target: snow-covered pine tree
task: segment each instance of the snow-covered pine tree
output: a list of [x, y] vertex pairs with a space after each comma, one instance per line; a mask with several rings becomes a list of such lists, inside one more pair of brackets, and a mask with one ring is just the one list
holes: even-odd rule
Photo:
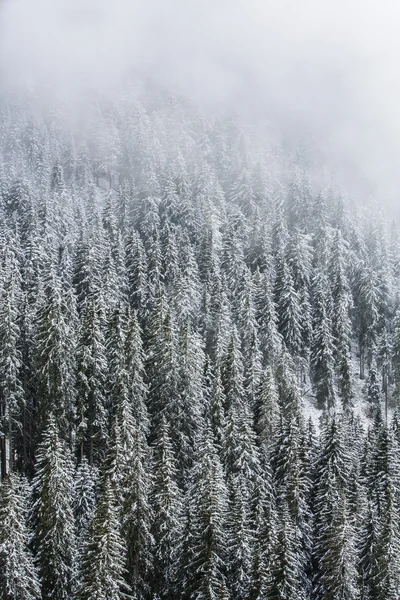
[[130, 305], [132, 309], [137, 311], [140, 319], [144, 318], [144, 312], [146, 304], [147, 278], [147, 259], [143, 243], [137, 231], [132, 229], [127, 236], [125, 253], [126, 259], [126, 267], [128, 283], [128, 292]]
[[[177, 453], [177, 458], [180, 465], [181, 477], [187, 475], [187, 469], [190, 469], [196, 449], [196, 443], [197, 435], [202, 425], [202, 411], [204, 403], [203, 382], [205, 358], [202, 339], [192, 327], [189, 320], [181, 329], [179, 343], [179, 381], [178, 396], [176, 400], [172, 417], [174, 426], [179, 432], [179, 449]], [[180, 483], [184, 486], [184, 478]]]
[[134, 595], [145, 598], [151, 586], [151, 576], [153, 564], [153, 556], [154, 540], [151, 529], [154, 518], [154, 514], [151, 503], [151, 495], [153, 487], [153, 475], [151, 469], [151, 454], [143, 428], [139, 422], [135, 421], [133, 430], [131, 431], [132, 445], [122, 458], [125, 471], [122, 481], [122, 488], [123, 502], [120, 520], [127, 554], [126, 559], [127, 573], [126, 577]]
[[279, 401], [277, 388], [274, 375], [270, 366], [262, 375], [255, 404], [255, 430], [257, 434], [258, 445], [268, 452], [272, 448], [274, 437], [279, 419]]
[[98, 474], [98, 469], [90, 465], [86, 457], [83, 457], [76, 470], [74, 482], [74, 490], [73, 507], [76, 526], [77, 542], [79, 556], [81, 559], [90, 524], [92, 520], [97, 500]]
[[351, 353], [352, 331], [352, 325], [350, 315], [353, 304], [350, 288], [347, 275], [347, 246], [342, 237], [340, 230], [337, 230], [333, 241], [331, 258], [329, 268], [329, 275], [331, 284], [333, 307], [331, 318], [332, 324], [332, 333], [334, 340], [334, 352], [336, 367], [339, 379], [339, 391], [344, 408], [349, 408], [352, 397], [352, 360]]
[[28, 528], [27, 520], [28, 514], [29, 494], [27, 482], [17, 474], [10, 474], [0, 486], [0, 600], [38, 600], [41, 596], [39, 578], [30, 547], [31, 533]]
[[[341, 593], [343, 598], [357, 598], [354, 544], [354, 535], [344, 499], [348, 490], [351, 461], [351, 456], [346, 446], [344, 423], [340, 418], [335, 415], [326, 419], [323, 432], [322, 445], [316, 467], [315, 514], [315, 536], [314, 559], [318, 565], [315, 571], [315, 592], [317, 598], [326, 599], [335, 597], [335, 593]], [[347, 552], [351, 553], [347, 560]]]
[[287, 348], [291, 355], [296, 358], [300, 357], [302, 350], [302, 318], [299, 295], [295, 289], [293, 279], [285, 256], [277, 255], [277, 259], [275, 286], [275, 297], [278, 328], [285, 342]]
[[[227, 586], [227, 554], [228, 550], [227, 523], [228, 497], [222, 466], [216, 449], [212, 440], [212, 431], [206, 427], [199, 445], [199, 450], [190, 477], [188, 491], [190, 527], [190, 538], [185, 539], [182, 556], [183, 562], [187, 570], [181, 580], [181, 592], [184, 598], [204, 600], [228, 600], [230, 597]], [[186, 555], [184, 551], [189, 543], [191, 552]]]
[[399, 571], [400, 573], [399, 518], [399, 459], [397, 442], [393, 432], [386, 426], [380, 426], [375, 445], [371, 457], [370, 473], [368, 494], [370, 503], [370, 509], [367, 514], [362, 540], [364, 576], [363, 585], [368, 593], [367, 598], [387, 599], [392, 600], [398, 595], [400, 588]]
[[319, 552], [321, 557], [319, 562], [320, 576], [315, 591], [315, 597], [319, 600], [357, 600], [360, 596], [358, 585], [358, 574], [357, 570], [358, 560], [356, 549], [354, 528], [347, 508], [344, 494], [342, 494], [333, 507], [333, 511], [319, 541]]
[[256, 317], [259, 328], [260, 347], [263, 354], [264, 362], [269, 364], [273, 364], [280, 352], [283, 338], [278, 331], [278, 323], [275, 303], [273, 298], [270, 272], [268, 270], [262, 273], [256, 271], [254, 275], [255, 283], [254, 302], [256, 310]]
[[295, 524], [288, 508], [284, 503], [280, 512], [280, 516], [277, 527], [277, 537], [272, 559], [272, 578], [271, 585], [265, 597], [269, 600], [291, 600], [294, 598], [301, 600], [306, 600], [308, 593], [304, 583], [304, 575], [302, 562], [299, 558], [299, 541]]
[[313, 337], [311, 351], [311, 360], [314, 384], [317, 403], [320, 408], [324, 408], [330, 410], [334, 407], [335, 403], [334, 370], [334, 344], [332, 334], [331, 324], [326, 295], [327, 285], [326, 277], [317, 275], [316, 281], [314, 283], [314, 297], [315, 295]]
[[361, 272], [357, 285], [355, 297], [355, 304], [357, 317], [356, 324], [356, 329], [358, 340], [360, 359], [360, 377], [364, 380], [365, 372], [365, 363], [368, 370], [371, 364], [372, 358], [376, 353], [379, 317], [379, 300], [378, 296], [379, 290], [376, 272], [369, 264]]
[[177, 587], [181, 545], [182, 541], [183, 521], [183, 502], [182, 493], [177, 484], [178, 473], [177, 464], [170, 437], [168, 424], [164, 415], [157, 431], [157, 437], [154, 447], [154, 471], [155, 475], [152, 493], [152, 504], [154, 512], [152, 531], [154, 539], [154, 572], [152, 576], [152, 592], [158, 597], [166, 600], [174, 598], [178, 592]]
[[85, 304], [80, 331], [80, 336], [77, 353], [77, 441], [80, 446], [81, 456], [86, 455], [90, 463], [98, 462], [99, 452], [104, 451], [107, 434], [108, 409], [106, 380], [107, 374], [107, 360], [105, 342], [105, 308], [102, 294], [90, 296]]
[[13, 470], [13, 464], [16, 458], [16, 438], [22, 435], [22, 419], [25, 400], [25, 396], [21, 378], [22, 356], [20, 341], [21, 335], [19, 324], [19, 307], [21, 300], [21, 275], [15, 248], [11, 245], [5, 249], [3, 272], [2, 291], [0, 297], [0, 432], [0, 469], [1, 477], [4, 477]]
[[78, 591], [78, 597], [82, 600], [98, 600], [106, 598], [110, 600], [121, 600], [131, 597], [129, 593], [130, 589], [125, 579], [126, 571], [126, 550], [121, 533], [118, 499], [114, 484], [109, 475], [106, 475], [102, 485], [102, 490], [92, 523], [82, 563], [82, 573], [80, 587]]
[[60, 280], [54, 272], [52, 266], [45, 285], [46, 298], [39, 308], [35, 341], [35, 369], [37, 380], [37, 418], [39, 433], [44, 426], [50, 413], [57, 421], [58, 426], [65, 437], [71, 437], [74, 423], [76, 389], [75, 384], [75, 354], [76, 340], [74, 324], [68, 317], [66, 298], [62, 290]]
[[69, 600], [75, 591], [77, 578], [77, 560], [76, 533], [73, 509], [73, 463], [71, 453], [66, 443], [60, 436], [56, 418], [50, 414], [37, 451], [35, 475], [33, 481], [33, 520], [35, 529], [34, 548], [42, 589], [42, 596], [44, 600]]

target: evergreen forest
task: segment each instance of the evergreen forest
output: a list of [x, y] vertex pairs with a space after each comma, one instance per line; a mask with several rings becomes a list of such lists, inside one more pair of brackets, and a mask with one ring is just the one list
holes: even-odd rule
[[0, 600], [398, 600], [400, 593], [400, 244], [396, 226], [375, 202], [353, 196], [322, 163], [311, 140], [288, 145], [267, 122], [254, 129], [239, 114], [217, 115], [160, 91], [130, 93], [117, 99], [93, 96], [84, 119], [75, 119], [56, 97], [45, 110], [26, 92], [1, 95], [0, 107]]

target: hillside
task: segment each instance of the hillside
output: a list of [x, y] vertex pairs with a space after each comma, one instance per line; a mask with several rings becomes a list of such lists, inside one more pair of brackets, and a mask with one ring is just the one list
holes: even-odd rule
[[157, 90], [147, 94], [136, 92], [115, 99], [96, 97], [78, 114], [54, 98], [45, 109], [28, 93], [0, 98], [0, 539], [0, 598], [24, 600], [116, 599], [321, 600], [396, 600], [400, 589], [400, 431], [398, 407], [400, 396], [400, 245], [396, 226], [370, 198], [354, 197], [323, 157], [311, 137], [289, 142], [270, 121], [255, 126], [239, 114], [217, 115]]

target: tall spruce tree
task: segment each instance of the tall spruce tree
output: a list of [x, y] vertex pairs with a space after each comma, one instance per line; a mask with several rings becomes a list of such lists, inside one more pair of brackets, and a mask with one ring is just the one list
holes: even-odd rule
[[75, 591], [77, 578], [76, 551], [76, 534], [73, 510], [73, 463], [71, 453], [65, 441], [61, 438], [55, 416], [50, 415], [37, 452], [35, 476], [33, 482], [34, 503], [33, 508], [33, 519], [35, 527], [34, 546], [42, 589], [43, 600], [69, 600]]
[[185, 541], [190, 543], [190, 552], [188, 556], [182, 555], [187, 567], [186, 576], [182, 578], [183, 598], [211, 600], [226, 600], [230, 598], [227, 585], [227, 521], [228, 497], [225, 480], [220, 459], [212, 441], [212, 432], [206, 428], [199, 444], [199, 451], [190, 477], [189, 498], [190, 537]]
[[31, 532], [29, 530], [27, 521], [28, 515], [29, 492], [27, 482], [18, 475], [12, 474], [5, 479], [0, 487], [0, 600], [38, 600], [41, 596], [39, 578], [30, 547]]
[[46, 297], [39, 309], [35, 345], [35, 364], [37, 380], [37, 414], [39, 429], [43, 428], [49, 414], [52, 413], [64, 435], [70, 437], [72, 433], [75, 411], [75, 352], [76, 340], [74, 322], [71, 318], [68, 310], [67, 299], [62, 290], [60, 280], [51, 269], [50, 274], [45, 286]]
[[163, 415], [160, 424], [154, 449], [155, 480], [152, 495], [152, 502], [154, 513], [154, 520], [152, 529], [154, 538], [154, 573], [152, 577], [152, 589], [154, 594], [161, 599], [169, 600], [176, 597], [177, 589], [180, 548], [182, 541], [183, 507], [182, 493], [177, 484], [178, 473], [176, 461], [170, 437], [168, 423]]
[[331, 328], [331, 324], [326, 295], [327, 283], [326, 278], [318, 275], [314, 285], [315, 289], [314, 326], [311, 353], [311, 359], [317, 403], [320, 408], [333, 409], [335, 402], [334, 375], [334, 348]]
[[298, 538], [293, 520], [287, 507], [283, 505], [280, 515], [277, 532], [277, 538], [272, 560], [272, 579], [270, 588], [267, 592], [266, 597], [270, 600], [288, 600], [294, 598], [301, 600], [307, 599], [307, 591], [304, 585], [304, 576], [302, 563], [299, 559], [299, 549]]
[[104, 445], [107, 438], [107, 424], [108, 417], [106, 375], [107, 377], [107, 361], [104, 332], [105, 326], [105, 310], [102, 295], [91, 295], [85, 305], [77, 355], [77, 440], [80, 445], [81, 456], [86, 455], [91, 463], [95, 462], [96, 455], [104, 449]]
[[357, 598], [356, 558], [354, 547], [354, 534], [345, 501], [346, 493], [348, 493], [351, 461], [351, 456], [346, 446], [344, 421], [335, 416], [325, 421], [323, 433], [322, 445], [316, 468], [315, 515], [315, 539], [314, 558], [318, 564], [315, 573], [315, 593], [317, 598], [325, 599], [334, 598], [337, 593], [343, 598]]
[[16, 438], [20, 437], [22, 432], [22, 419], [25, 402], [25, 394], [21, 379], [22, 369], [22, 355], [20, 342], [21, 334], [19, 323], [19, 306], [21, 299], [21, 285], [19, 267], [13, 250], [7, 252], [4, 266], [5, 276], [2, 293], [0, 297], [0, 427], [2, 434], [0, 441], [0, 448], [1, 460], [0, 467], [1, 476], [5, 477], [13, 468], [16, 450]]
[[293, 278], [286, 260], [284, 256], [278, 255], [277, 260], [275, 287], [275, 298], [278, 323], [278, 328], [284, 340], [288, 350], [294, 357], [300, 357], [302, 349], [302, 318], [299, 295], [294, 286]]
[[125, 570], [126, 551], [120, 531], [119, 509], [117, 495], [111, 478], [107, 474], [102, 486], [102, 491], [91, 527], [82, 566], [82, 580], [78, 596], [83, 600], [100, 600], [100, 598], [112, 600], [120, 600], [130, 597], [129, 588], [124, 578]]

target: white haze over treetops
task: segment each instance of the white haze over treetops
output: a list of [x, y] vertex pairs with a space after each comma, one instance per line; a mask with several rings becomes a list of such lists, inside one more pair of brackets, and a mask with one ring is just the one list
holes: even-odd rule
[[86, 88], [114, 89], [127, 71], [135, 71], [194, 101], [214, 106], [243, 109], [257, 118], [265, 113], [275, 116], [283, 130], [312, 131], [328, 145], [340, 166], [357, 173], [356, 178], [367, 182], [367, 188], [396, 208], [400, 203], [400, 38], [398, 31], [400, 20], [400, 3], [393, 0], [224, 0], [0, 0], [0, 84], [2, 88], [27, 83], [45, 90], [48, 83], [60, 86], [67, 98], [81, 95]]

